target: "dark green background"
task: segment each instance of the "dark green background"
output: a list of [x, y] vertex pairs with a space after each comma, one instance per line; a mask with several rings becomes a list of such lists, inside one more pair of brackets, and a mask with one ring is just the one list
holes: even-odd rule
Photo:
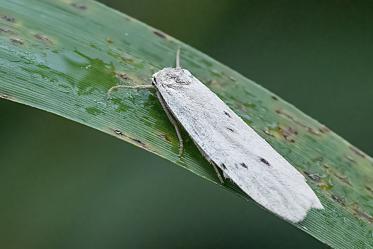
[[[211, 184], [160, 158], [94, 130], [46, 113], [6, 101], [0, 100], [0, 147], [0, 248], [232, 248], [325, 248], [322, 244], [253, 204], [246, 202], [230, 193]], [[201, 50], [276, 93], [326, 125], [369, 154], [372, 150], [373, 49], [373, 6], [367, 1], [266, 1], [194, 0], [184, 1], [158, 0], [116, 1], [102, 0], [107, 4], [147, 23]]]

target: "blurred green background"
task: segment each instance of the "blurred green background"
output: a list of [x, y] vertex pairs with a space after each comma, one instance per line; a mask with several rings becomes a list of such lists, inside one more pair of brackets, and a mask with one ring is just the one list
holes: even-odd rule
[[[191, 174], [167, 161], [104, 134], [41, 111], [6, 101], [0, 99], [0, 147], [0, 248], [230, 248], [326, 248], [321, 243], [256, 206]], [[328, 1], [267, 1], [197, 0], [181, 1], [161, 0], [155, 1], [145, 0], [129, 1], [101, 0], [106, 4], [162, 30], [208, 54], [274, 92], [326, 125], [369, 154], [373, 147], [372, 137], [373, 117], [372, 107], [373, 87], [373, 15], [373, 5], [367, 1], [332, 0]]]

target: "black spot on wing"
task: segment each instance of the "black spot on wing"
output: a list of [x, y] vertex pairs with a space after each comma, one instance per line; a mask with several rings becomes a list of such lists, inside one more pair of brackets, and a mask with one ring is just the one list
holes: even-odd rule
[[234, 130], [232, 128], [228, 127], [225, 128], [232, 132], [234, 132]]
[[242, 167], [247, 169], [249, 167], [244, 163], [240, 163], [240, 164]]
[[268, 166], [270, 166], [270, 164], [266, 159], [262, 158], [260, 158], [260, 161]]
[[231, 116], [228, 112], [224, 111], [224, 114], [230, 118], [231, 118]]

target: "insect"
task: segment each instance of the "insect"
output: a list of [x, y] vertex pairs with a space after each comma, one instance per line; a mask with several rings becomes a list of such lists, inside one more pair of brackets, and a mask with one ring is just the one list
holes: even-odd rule
[[[190, 136], [200, 151], [215, 169], [221, 182], [224, 182], [223, 178], [230, 179], [255, 201], [268, 210], [285, 219], [295, 223], [303, 220], [311, 208], [323, 209], [321, 202], [306, 182], [304, 176], [299, 172], [236, 114], [215, 94], [188, 71], [180, 67], [179, 50], [176, 57], [176, 68], [165, 68], [155, 73], [152, 77], [152, 85], [146, 86], [135, 86], [129, 88], [155, 88], [158, 98], [170, 121], [174, 125], [179, 141], [180, 155], [183, 150], [183, 140], [178, 125], [182, 126]], [[223, 171], [223, 177], [219, 172]], [[120, 85], [113, 88], [124, 86]]]

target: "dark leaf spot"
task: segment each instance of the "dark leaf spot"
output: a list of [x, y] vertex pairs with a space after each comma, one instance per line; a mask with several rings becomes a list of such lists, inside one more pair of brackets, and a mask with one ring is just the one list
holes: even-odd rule
[[0, 27], [0, 32], [2, 32], [6, 33], [11, 32], [9, 31], [11, 30]]
[[107, 37], [106, 40], [108, 43], [112, 44], [113, 42], [113, 41], [111, 37]]
[[320, 129], [319, 127], [319, 131], [322, 133], [326, 133], [330, 132], [330, 129], [328, 127], [324, 126], [323, 125]]
[[163, 134], [163, 137], [166, 141], [171, 142], [172, 142], [172, 140], [168, 134]]
[[227, 169], [225, 164], [223, 163], [222, 162], [221, 166], [223, 169]]
[[304, 171], [305, 174], [312, 180], [316, 182], [320, 182], [321, 178], [320, 176], [314, 173], [309, 173], [311, 172]]
[[14, 23], [15, 22], [15, 18], [10, 16], [5, 15], [1, 17], [3, 18], [2, 19], [9, 22]]
[[313, 134], [318, 136], [321, 135], [320, 131], [310, 127], [307, 128], [307, 129], [309, 133]]
[[0, 98], [5, 99], [11, 99], [9, 95], [4, 94], [0, 94]]
[[355, 213], [359, 216], [367, 220], [371, 223], [373, 223], [373, 217], [369, 214], [363, 211], [362, 211], [357, 207], [355, 208], [354, 209]]
[[127, 74], [123, 72], [116, 72], [115, 74], [118, 79], [124, 80], [128, 80], [129, 78]]
[[249, 167], [244, 163], [240, 163], [241, 166], [247, 169]]
[[282, 134], [284, 138], [288, 141], [292, 143], [296, 142], [295, 141], [293, 137], [297, 135], [298, 135], [298, 131], [291, 127], [288, 127], [284, 129], [280, 129], [281, 132], [282, 130]]
[[52, 44], [52, 42], [47, 36], [40, 34], [35, 34], [34, 37], [39, 40]]
[[365, 186], [366, 189], [372, 194], [373, 194], [373, 188], [369, 187], [370, 186]]
[[278, 99], [276, 96], [272, 95], [271, 97], [272, 99], [277, 101]]
[[313, 129], [311, 128], [299, 121], [295, 118], [289, 114], [284, 111], [280, 109], [276, 109], [278, 110], [275, 110], [276, 113], [285, 117], [289, 119], [290, 120], [291, 120], [300, 126], [307, 129]]
[[351, 152], [353, 152], [357, 155], [363, 158], [365, 158], [365, 154], [355, 147], [351, 146], [348, 147], [353, 151]]
[[268, 166], [270, 166], [270, 164], [266, 159], [262, 158], [260, 158], [260, 161]]
[[344, 206], [345, 206], [345, 202], [344, 199], [343, 199], [340, 197], [336, 195], [332, 194], [331, 196], [333, 200], [334, 200], [340, 204]]
[[136, 143], [142, 146], [142, 147], [146, 147], [146, 144], [141, 141], [141, 140], [130, 137], [128, 138], [130, 139]]
[[338, 173], [334, 173], [335, 176], [340, 180], [346, 184], [350, 185], [351, 186], [352, 186], [347, 176], [336, 174]]
[[133, 138], [125, 134], [120, 130], [116, 129], [113, 130], [115, 134], [119, 136], [124, 137], [136, 143], [145, 148], [146, 146], [147, 145], [140, 140], [135, 138]]
[[23, 40], [22, 40], [18, 38], [10, 38], [10, 40], [12, 43], [21, 45], [24, 44]]
[[166, 39], [166, 35], [162, 32], [157, 30], [154, 30], [153, 33], [158, 36], [164, 39]]
[[114, 132], [116, 134], [120, 136], [124, 136], [123, 135], [122, 131], [118, 130], [119, 129], [115, 129]]
[[71, 7], [72, 6], [80, 10], [86, 10], [87, 8], [87, 6], [83, 4], [75, 3], [71, 3]]

